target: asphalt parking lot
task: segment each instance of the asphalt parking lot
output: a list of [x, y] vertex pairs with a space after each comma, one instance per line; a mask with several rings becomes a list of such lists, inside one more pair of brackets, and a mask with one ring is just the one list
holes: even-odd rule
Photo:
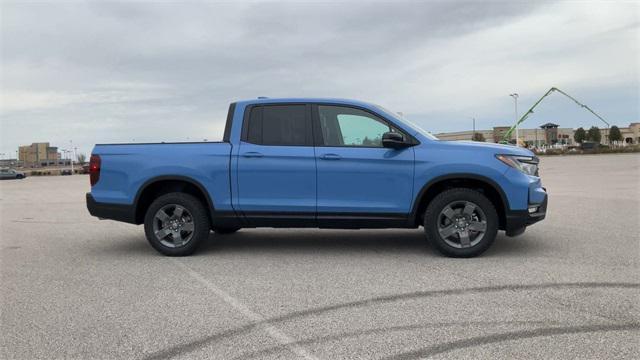
[[316, 359], [512, 358], [638, 358], [640, 351], [640, 236], [640, 158], [639, 154], [543, 157], [541, 174], [550, 194], [548, 218], [515, 239], [500, 234], [493, 247], [481, 257], [472, 259], [445, 259], [426, 243], [422, 230], [304, 230], [246, 229], [232, 235], [214, 236], [191, 258], [170, 258], [159, 255], [147, 244], [141, 227], [91, 218], [85, 209], [84, 194], [90, 189], [87, 176], [32, 177], [21, 181], [0, 181], [1, 253], [1, 301], [0, 357], [4, 359], [87, 358]]

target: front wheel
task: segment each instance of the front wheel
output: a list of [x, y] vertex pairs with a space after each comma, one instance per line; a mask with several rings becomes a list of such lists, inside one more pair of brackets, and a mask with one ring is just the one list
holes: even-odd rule
[[426, 210], [424, 220], [424, 227], [428, 238], [442, 254], [452, 257], [474, 257], [486, 251], [494, 241], [498, 231], [498, 216], [495, 208], [489, 199], [480, 192], [465, 188], [454, 188], [443, 192], [435, 197], [430, 203]]
[[170, 193], [158, 197], [149, 207], [146, 213], [144, 226], [147, 239], [154, 249], [167, 256], [183, 256], [192, 254], [203, 240], [208, 239], [210, 225], [207, 212], [201, 201], [191, 195], [183, 193]]

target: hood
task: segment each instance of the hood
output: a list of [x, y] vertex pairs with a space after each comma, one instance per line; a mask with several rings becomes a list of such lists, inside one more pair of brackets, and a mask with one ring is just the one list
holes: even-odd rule
[[441, 140], [438, 142], [446, 146], [450, 146], [470, 150], [476, 149], [479, 151], [491, 151], [495, 154], [522, 155], [520, 156], [535, 156], [530, 150], [523, 148], [510, 145], [472, 141], [447, 141]]

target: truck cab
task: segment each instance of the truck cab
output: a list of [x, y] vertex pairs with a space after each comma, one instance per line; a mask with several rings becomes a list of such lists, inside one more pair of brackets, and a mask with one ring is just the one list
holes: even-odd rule
[[89, 168], [92, 186], [86, 202], [93, 216], [144, 225], [147, 237], [152, 246], [165, 255], [189, 255], [213, 231], [219, 233], [232, 233], [242, 228], [277, 227], [299, 228], [306, 227], [352, 229], [373, 228], [416, 228], [423, 225], [427, 237], [443, 254], [456, 257], [477, 256], [489, 247], [500, 229], [510, 236], [523, 233], [526, 227], [545, 218], [547, 195], [538, 173], [538, 159], [528, 150], [512, 146], [471, 142], [441, 141], [398, 115], [379, 106], [360, 101], [340, 99], [262, 99], [237, 101], [230, 106], [222, 142], [141, 144], [101, 144], [94, 147]]

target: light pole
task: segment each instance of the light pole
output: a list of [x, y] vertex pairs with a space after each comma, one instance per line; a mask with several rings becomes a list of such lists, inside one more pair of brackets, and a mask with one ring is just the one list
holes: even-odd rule
[[[66, 150], [67, 149], [60, 149], [60, 150], [62, 153], [61, 158], [63, 166], [65, 164]], [[59, 164], [56, 160], [57, 164], [58, 166]]]
[[519, 97], [518, 93], [513, 93], [508, 96], [510, 96], [514, 99], [515, 105], [515, 119], [516, 123], [515, 124], [516, 144], [517, 148], [519, 145], [519, 141], [518, 143], [519, 138], [518, 123], [518, 114], [517, 105], [518, 97]]
[[476, 131], [475, 122], [475, 117], [470, 117], [470, 118], [472, 121], [472, 130], [473, 128], [472, 135], [472, 139], [470, 140], [474, 140], [475, 138]]
[[[71, 173], [73, 176], [74, 172], [74, 160], [76, 155], [75, 150], [77, 148], [73, 147], [72, 140], [70, 140], [70, 144], [73, 150], [72, 154], [71, 163]], [[70, 151], [71, 153], [71, 150]]]

